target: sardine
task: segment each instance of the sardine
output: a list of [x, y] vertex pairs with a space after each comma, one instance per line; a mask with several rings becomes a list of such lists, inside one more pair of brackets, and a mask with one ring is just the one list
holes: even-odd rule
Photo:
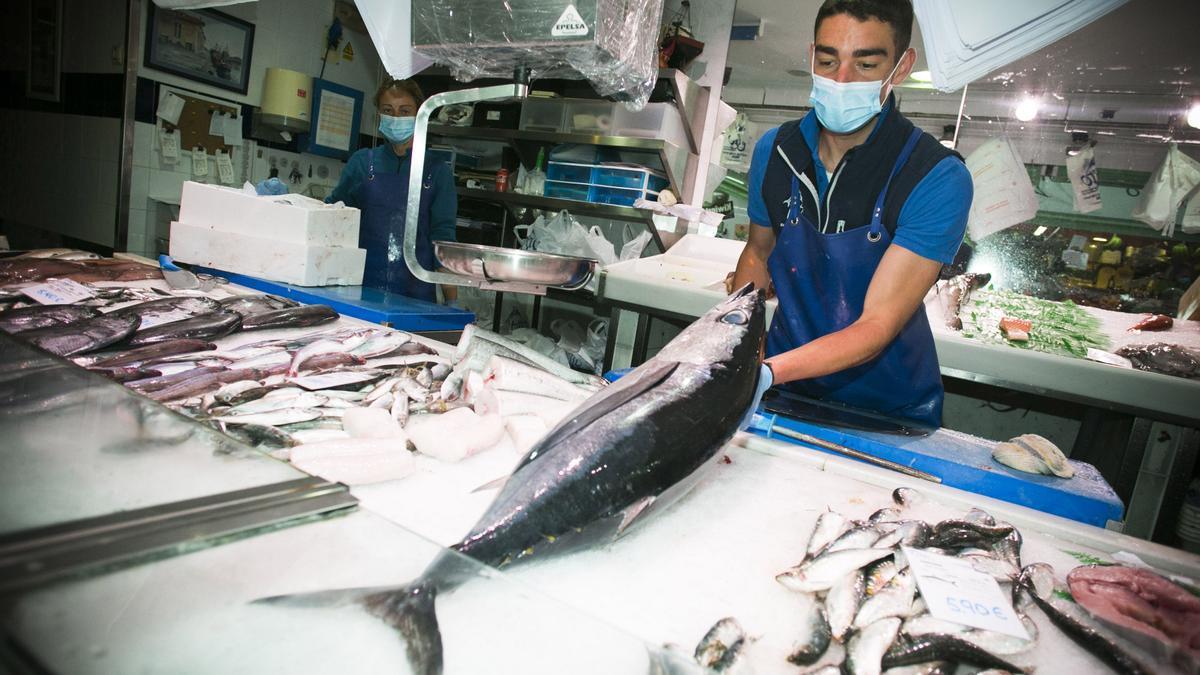
[[904, 508], [920, 503], [923, 499], [920, 493], [916, 489], [905, 487], [901, 487], [895, 489], [892, 493], [893, 502], [899, 507]]
[[998, 669], [1015, 674], [1024, 673], [1023, 669], [956, 636], [941, 634], [926, 634], [893, 645], [882, 658], [882, 664], [884, 668], [900, 667], [925, 662], [947, 660], [986, 669]]
[[935, 618], [931, 615], [925, 614], [904, 620], [901, 632], [911, 637], [915, 637], [932, 634], [952, 635], [970, 643], [992, 654], [1000, 656], [1009, 656], [1027, 652], [1035, 646], [1038, 633], [1037, 626], [1028, 616], [1018, 615], [1030, 638], [1025, 639], [993, 631], [974, 629], [962, 624]]
[[902, 616], [909, 611], [916, 595], [917, 587], [915, 576], [907, 569], [897, 574], [880, 590], [866, 599], [855, 618], [853, 625], [858, 628], [863, 628], [885, 618]]
[[0, 314], [0, 330], [12, 334], [36, 329], [68, 325], [84, 319], [89, 319], [97, 316], [101, 313], [94, 308], [78, 305], [36, 305], [6, 311]]
[[818, 592], [828, 590], [835, 582], [848, 574], [882, 558], [892, 555], [890, 550], [866, 548], [842, 550], [817, 557], [790, 569], [776, 576], [776, 580], [789, 589], [801, 592]]
[[[140, 346], [169, 340], [186, 339], [212, 340], [231, 334], [239, 328], [242, 320], [238, 313], [226, 311], [220, 311], [200, 315], [178, 321], [158, 325], [138, 331], [131, 337], [128, 344], [132, 346]], [[131, 315], [136, 319], [138, 315]]]
[[811, 594], [803, 594], [798, 611], [798, 637], [787, 660], [797, 665], [810, 665], [816, 663], [823, 655], [830, 645], [832, 638], [831, 628], [824, 605]]
[[901, 521], [897, 527], [889, 533], [882, 536], [873, 544], [873, 548], [893, 548], [899, 546], [924, 547], [932, 534], [932, 529], [925, 521], [912, 520], [910, 521]]
[[90, 352], [115, 344], [133, 335], [139, 320], [136, 316], [117, 316], [101, 315], [88, 319], [80, 320], [67, 325], [29, 330], [18, 333], [17, 337], [54, 354], [61, 356], [68, 356]]
[[748, 641], [746, 634], [734, 617], [726, 617], [716, 622], [699, 642], [694, 651], [694, 658], [703, 667], [719, 673], [730, 670], [740, 657]]
[[[457, 553], [496, 567], [571, 544], [607, 541], [685, 494], [722, 455], [720, 450], [735, 432], [755, 393], [765, 330], [763, 293], [747, 285], [707, 312], [642, 365], [588, 399], [575, 414], [551, 430], [521, 460], [477, 524], [449, 553], [439, 556], [418, 580], [399, 589], [348, 592], [404, 636], [412, 669], [418, 673], [440, 673], [442, 649], [434, 606], [435, 593], [450, 591], [477, 574], [460, 568]], [[344, 603], [347, 591], [318, 594], [317, 604]], [[298, 603], [313, 605], [313, 597]]]
[[861, 525], [853, 528], [844, 533], [827, 546], [821, 553], [826, 554], [842, 550], [871, 548], [880, 538], [880, 533], [871, 525]]
[[865, 567], [865, 575], [866, 583], [865, 590], [867, 596], [872, 596], [884, 589], [901, 570], [899, 566], [894, 559], [883, 559]]
[[330, 307], [323, 305], [304, 305], [259, 313], [243, 315], [242, 328], [245, 331], [280, 328], [290, 328], [314, 326], [337, 320], [340, 315]]
[[868, 519], [869, 524], [874, 524], [888, 522], [894, 522], [900, 520], [900, 514], [899, 509], [888, 507], [877, 510]]
[[896, 640], [901, 622], [899, 618], [888, 618], [876, 622], [855, 633], [848, 642], [846, 660], [843, 666], [843, 671], [855, 675], [879, 675], [882, 671], [882, 658]]
[[830, 626], [832, 636], [839, 641], [843, 640], [853, 621], [866, 595], [867, 583], [867, 576], [861, 570], [855, 570], [835, 582], [830, 586], [825, 600], [826, 612]]
[[809, 541], [807, 553], [811, 556], [815, 555], [844, 533], [848, 527], [846, 520], [841, 514], [833, 511], [826, 511], [818, 517], [815, 529]]

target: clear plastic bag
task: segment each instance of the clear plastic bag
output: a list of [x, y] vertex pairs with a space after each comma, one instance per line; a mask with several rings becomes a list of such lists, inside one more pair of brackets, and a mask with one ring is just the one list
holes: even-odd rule
[[1154, 173], [1142, 192], [1132, 212], [1131, 216], [1162, 232], [1165, 237], [1173, 236], [1177, 210], [1185, 198], [1200, 182], [1200, 162], [1184, 154], [1173, 142], [1169, 147], [1163, 162]]
[[[657, 79], [657, 35], [663, 11], [663, 0], [578, 0], [572, 4], [556, 0], [509, 0], [505, 2], [464, 2], [460, 0], [412, 0], [412, 51], [449, 67], [456, 78], [466, 82], [483, 76], [511, 79], [516, 65], [526, 66], [532, 78], [586, 78], [600, 95], [624, 100], [633, 109], [644, 107]], [[376, 4], [385, 0], [368, 0]]]

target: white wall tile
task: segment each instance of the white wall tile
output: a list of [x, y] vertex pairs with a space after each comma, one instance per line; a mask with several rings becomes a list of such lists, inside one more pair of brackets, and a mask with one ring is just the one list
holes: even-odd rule
[[146, 233], [147, 210], [138, 208], [130, 208], [128, 219], [128, 231], [131, 238], [135, 235], [141, 236]]
[[149, 167], [154, 146], [153, 139], [155, 132], [155, 127], [151, 124], [136, 122], [134, 126], [133, 165], [136, 167]]
[[130, 188], [130, 196], [129, 203], [131, 209], [146, 209], [148, 204], [146, 204], [149, 192], [149, 183], [151, 170], [142, 166], [133, 166], [130, 176], [131, 181]]
[[155, 198], [164, 198], [173, 197], [176, 202], [182, 191], [182, 186], [186, 178], [185, 174], [168, 171], [151, 170], [149, 178], [148, 194]]

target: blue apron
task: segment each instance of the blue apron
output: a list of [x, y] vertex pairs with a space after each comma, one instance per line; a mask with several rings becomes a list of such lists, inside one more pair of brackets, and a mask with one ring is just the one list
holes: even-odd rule
[[[895, 163], [883, 189], [876, 199], [870, 226], [823, 235], [801, 209], [800, 180], [793, 174], [787, 220], [779, 227], [779, 236], [767, 265], [781, 303], [768, 332], [767, 355], [772, 357], [844, 328], [861, 317], [868, 285], [893, 237], [882, 223], [883, 206], [891, 181], [910, 156], [922, 132], [915, 128]], [[890, 345], [876, 359], [831, 375], [788, 383], [782, 387], [815, 398], [835, 401], [940, 426], [944, 396], [934, 343], [925, 312], [918, 309]]]
[[[392, 151], [386, 145], [370, 151], [368, 174], [362, 189], [362, 207], [360, 222], [359, 246], [367, 251], [363, 285], [431, 302], [436, 302], [435, 285], [417, 279], [409, 269], [404, 259], [403, 250], [410, 164], [404, 161], [397, 173], [375, 173], [374, 168], [375, 153]], [[428, 172], [422, 185], [416, 251], [418, 260], [425, 269], [434, 270], [437, 266], [430, 235], [432, 174]]]

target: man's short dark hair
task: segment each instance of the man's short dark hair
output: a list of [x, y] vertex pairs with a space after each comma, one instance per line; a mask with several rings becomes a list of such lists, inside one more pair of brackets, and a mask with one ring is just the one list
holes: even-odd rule
[[825, 0], [817, 13], [814, 26], [814, 37], [823, 20], [831, 16], [847, 14], [860, 21], [875, 19], [890, 26], [893, 31], [896, 51], [894, 57], [897, 61], [900, 56], [910, 46], [913, 20], [913, 10], [911, 0]]

